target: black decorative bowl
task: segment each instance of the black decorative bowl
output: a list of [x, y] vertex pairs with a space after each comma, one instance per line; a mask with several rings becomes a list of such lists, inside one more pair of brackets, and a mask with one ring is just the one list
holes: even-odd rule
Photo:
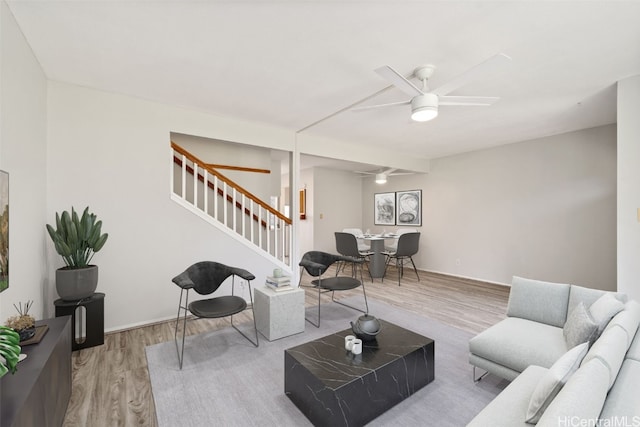
[[24, 329], [17, 331], [21, 342], [27, 340], [31, 338], [35, 335], [36, 331], [36, 329], [34, 325], [33, 327]]

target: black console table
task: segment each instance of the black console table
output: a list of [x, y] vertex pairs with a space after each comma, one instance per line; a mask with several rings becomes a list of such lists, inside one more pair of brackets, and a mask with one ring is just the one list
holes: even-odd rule
[[71, 392], [71, 320], [69, 316], [35, 322], [37, 326], [47, 324], [49, 329], [39, 343], [22, 347], [22, 353], [26, 354], [28, 358], [18, 364], [18, 370], [14, 375], [8, 373], [0, 379], [0, 425], [4, 427], [39, 426], [62, 426]]
[[[72, 315], [72, 351], [104, 344], [104, 303], [105, 293], [96, 293], [86, 298], [76, 301], [67, 301], [60, 299], [54, 301], [56, 317]], [[86, 311], [86, 336], [84, 340], [78, 340], [76, 333], [76, 309], [79, 307], [84, 307]]]

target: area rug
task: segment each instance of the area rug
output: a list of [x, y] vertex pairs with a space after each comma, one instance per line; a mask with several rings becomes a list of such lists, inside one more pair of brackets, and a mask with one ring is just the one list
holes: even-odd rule
[[[158, 422], [160, 427], [189, 426], [304, 426], [312, 424], [284, 394], [284, 349], [348, 328], [349, 321], [358, 319], [358, 312], [334, 303], [329, 303], [322, 306], [322, 325], [319, 329], [307, 323], [305, 332], [271, 342], [261, 338], [260, 346], [256, 348], [230, 327], [186, 338], [183, 370], [179, 370], [174, 341], [145, 347]], [[508, 382], [489, 376], [476, 384], [472, 378], [472, 367], [468, 363], [468, 341], [473, 335], [429, 318], [397, 308], [369, 298], [369, 313], [435, 340], [435, 380], [410, 397], [368, 424], [372, 426], [410, 425], [463, 427], [506, 386]], [[352, 304], [362, 303], [353, 299]]]

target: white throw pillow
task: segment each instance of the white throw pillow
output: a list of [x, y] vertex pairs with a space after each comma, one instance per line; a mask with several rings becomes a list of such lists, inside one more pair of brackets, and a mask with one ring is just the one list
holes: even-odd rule
[[563, 328], [563, 335], [568, 348], [573, 348], [579, 344], [588, 341], [591, 345], [597, 337], [598, 324], [594, 321], [582, 302], [580, 302], [571, 312]]
[[588, 341], [573, 348], [566, 353], [552, 365], [538, 383], [531, 396], [526, 415], [526, 423], [536, 424], [549, 405], [571, 376], [579, 367], [588, 350], [589, 346]]
[[606, 327], [612, 318], [618, 313], [624, 309], [624, 304], [613, 296], [611, 293], [606, 293], [593, 303], [589, 308], [589, 312], [594, 321], [598, 326], [597, 336], [599, 336]]

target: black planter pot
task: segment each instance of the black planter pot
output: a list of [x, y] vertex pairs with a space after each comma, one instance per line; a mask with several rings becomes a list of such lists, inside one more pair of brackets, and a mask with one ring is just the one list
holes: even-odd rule
[[96, 291], [98, 280], [98, 266], [91, 265], [86, 267], [74, 269], [66, 267], [56, 270], [56, 289], [60, 298], [66, 301], [76, 301], [90, 296]]

